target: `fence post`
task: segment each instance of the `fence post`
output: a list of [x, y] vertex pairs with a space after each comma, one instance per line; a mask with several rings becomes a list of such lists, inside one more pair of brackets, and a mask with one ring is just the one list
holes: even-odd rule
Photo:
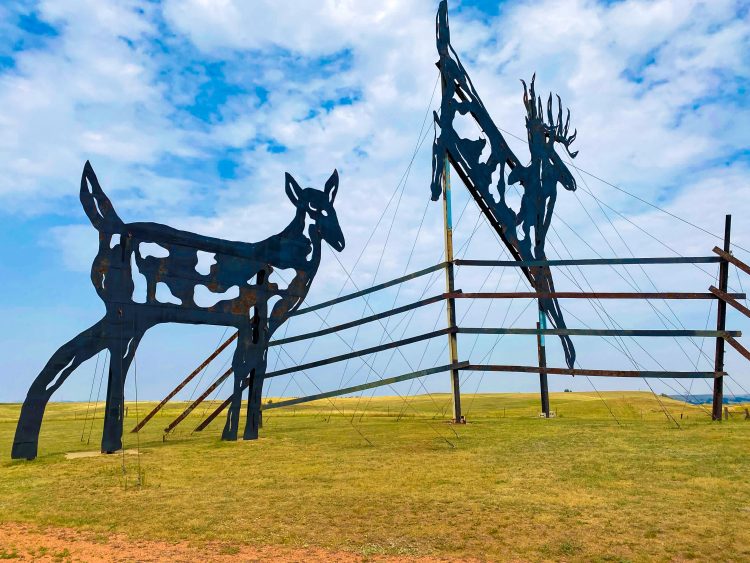
[[[717, 421], [722, 421], [723, 389], [723, 376], [714, 377], [713, 397], [712, 402], [712, 420]], [[719, 372], [724, 371], [724, 339], [718, 336], [716, 340], [714, 371]], [[719, 289], [727, 293], [729, 264], [727, 260], [722, 258], [719, 270]], [[726, 302], [722, 299], [717, 299], [718, 304], [717, 321], [717, 330], [721, 331], [725, 330], [726, 320]], [[724, 251], [730, 253], [731, 224], [731, 215], [726, 215], [725, 222], [724, 245]]]
[[[445, 271], [446, 285], [446, 292], [454, 293], [454, 275], [453, 252], [450, 167], [447, 153], [444, 157], [443, 186], [444, 238], [445, 244], [445, 255], [446, 267]], [[453, 408], [453, 423], [465, 423], [461, 410], [461, 404], [459, 370], [454, 368], [450, 370]], [[453, 331], [448, 334], [450, 363], [455, 365], [458, 361], [457, 344], [457, 333]], [[454, 329], [456, 326], [455, 299], [449, 298], [447, 302], [447, 313], [448, 327]]]
[[[546, 419], [550, 417], [550, 412], [547, 375], [546, 372], [540, 371], [540, 386], [542, 411]], [[546, 368], [546, 353], [544, 335], [537, 333], [538, 360], [540, 368]], [[540, 322], [537, 322], [537, 329], [546, 328], [546, 319], [543, 311], [540, 307], [539, 312], [539, 316]]]

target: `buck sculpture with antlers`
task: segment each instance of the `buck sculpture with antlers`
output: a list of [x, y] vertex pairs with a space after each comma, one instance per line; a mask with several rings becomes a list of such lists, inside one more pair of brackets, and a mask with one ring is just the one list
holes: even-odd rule
[[[310, 188], [302, 189], [291, 175], [286, 174], [286, 194], [295, 207], [295, 217], [283, 231], [257, 243], [236, 242], [194, 234], [155, 223], [125, 223], [120, 219], [87, 161], [81, 178], [80, 200], [87, 215], [99, 234], [99, 251], [92, 265], [91, 280], [106, 309], [104, 317], [57, 350], [31, 385], [21, 411], [12, 450], [12, 458], [34, 459], [37, 454], [39, 433], [45, 408], [51, 396], [79, 365], [106, 348], [111, 353], [101, 451], [111, 452], [121, 449], [124, 408], [124, 389], [125, 379], [141, 338], [149, 328], [162, 323], [183, 323], [228, 326], [238, 329], [237, 347], [233, 356], [234, 390], [222, 437], [226, 440], [237, 440], [242, 394], [245, 385], [250, 389], [244, 439], [256, 439], [261, 422], [260, 407], [269, 340], [275, 331], [302, 302], [308, 292], [321, 261], [321, 242], [325, 241], [338, 251], [344, 250], [345, 241], [333, 206], [338, 188], [338, 173], [334, 170], [322, 191]], [[274, 269], [294, 269], [294, 278], [283, 288], [271, 279]], [[195, 301], [199, 293], [208, 294], [216, 302], [209, 306], [199, 306]], [[145, 277], [145, 297], [137, 296], [135, 278]], [[199, 264], [201, 257], [213, 264]]]
[[[438, 200], [443, 190], [444, 161], [446, 156], [462, 177], [482, 209], [500, 228], [500, 235], [516, 259], [526, 261], [546, 260], [545, 247], [546, 234], [550, 226], [557, 194], [557, 183], [571, 191], [576, 190], [576, 182], [556, 150], [556, 145], [562, 145], [572, 159], [578, 152], [570, 152], [570, 144], [575, 140], [576, 132], [569, 134], [570, 112], [563, 124], [562, 104], [558, 96], [558, 112], [555, 120], [551, 93], [546, 104], [546, 122], [542, 99], [536, 96], [533, 77], [529, 88], [523, 81], [530, 163], [524, 166], [512, 151], [481, 100], [467, 72], [451, 44], [446, 0], [441, 0], [436, 19], [436, 36], [443, 90], [440, 114], [435, 113], [436, 133], [433, 148], [432, 200]], [[538, 293], [554, 293], [554, 284], [549, 266], [523, 268]], [[456, 117], [469, 115], [474, 119], [487, 139], [467, 139], [460, 136], [453, 127]], [[540, 298], [539, 307], [556, 328], [566, 329], [564, 317], [556, 299]], [[506, 202], [506, 186], [520, 184], [523, 189], [520, 208], [516, 213]], [[575, 349], [569, 336], [561, 335], [567, 365], [572, 369], [575, 361]]]

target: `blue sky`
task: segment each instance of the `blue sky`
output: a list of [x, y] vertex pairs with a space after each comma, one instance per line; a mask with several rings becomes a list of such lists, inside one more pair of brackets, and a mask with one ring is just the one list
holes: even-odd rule
[[[124, 220], [148, 220], [235, 240], [259, 240], [283, 228], [292, 215], [283, 193], [283, 172], [290, 171], [305, 185], [320, 187], [335, 166], [342, 176], [337, 209], [349, 244], [339, 260], [349, 271], [365, 249], [351, 276], [359, 288], [402, 274], [413, 246], [410, 271], [437, 263], [442, 250], [440, 205], [428, 205], [431, 132], [417, 153], [405, 184], [398, 184], [410, 162], [435, 85], [434, 1], [362, 3], [350, 1], [309, 3], [239, 2], [94, 2], [61, 0], [54, 2], [5, 2], [0, 8], [0, 268], [5, 290], [0, 294], [2, 377], [0, 401], [18, 401], [53, 350], [97, 319], [103, 309], [87, 277], [97, 240], [76, 200], [82, 164], [89, 158]], [[577, 165], [713, 232], [721, 232], [724, 212], [735, 214], [734, 240], [750, 249], [745, 217], [749, 211], [750, 29], [748, 1], [556, 1], [500, 3], [484, 1], [451, 2], [452, 39], [498, 125], [515, 134], [524, 134], [520, 80], [536, 72], [538, 89], [560, 93], [579, 132]], [[563, 244], [578, 256], [628, 254], [623, 239], [641, 255], [670, 254], [657, 238], [684, 254], [707, 254], [717, 240], [657, 212], [586, 175], [580, 184], [647, 231], [648, 236], [582, 193], [559, 197], [554, 245], [564, 255]], [[207, 355], [223, 333], [213, 327], [161, 327], [148, 335], [138, 357], [140, 397], [158, 398]], [[466, 257], [499, 257], [502, 252], [469, 203], [455, 236]], [[711, 276], [694, 269], [632, 271], [644, 290], [652, 281], [662, 289], [705, 291]], [[634, 349], [645, 369], [689, 369], [700, 354], [691, 342], [687, 354], [669, 343], [651, 341], [656, 360]], [[332, 254], [327, 252], [309, 299], [315, 302], [354, 288]], [[660, 303], [657, 311], [613, 304], [610, 313], [623, 327], [654, 327], [672, 312]], [[627, 357], [617, 357], [605, 343], [589, 340], [579, 344], [583, 366], [633, 368]], [[535, 390], [533, 378], [522, 376], [470, 379], [466, 390]], [[527, 364], [534, 361], [532, 343], [510, 339], [494, 348], [493, 362]], [[310, 374], [321, 388], [333, 388], [341, 380], [363, 381], [367, 374], [351, 364]], [[384, 375], [397, 375], [418, 364], [424, 350], [414, 347], [401, 356], [372, 359]], [[94, 366], [86, 363], [59, 392], [59, 399], [87, 399]], [[375, 297], [368, 305], [379, 311], [418, 297], [426, 288], [416, 284]], [[519, 326], [533, 326], [533, 316], [520, 305], [496, 303], [487, 321], [518, 318]], [[291, 357], [313, 359], [342, 350], [341, 341], [321, 340], [306, 356], [303, 347], [289, 349]], [[704, 328], [707, 306], [674, 307], [685, 327]], [[597, 289], [628, 287], [620, 270], [588, 274]], [[384, 337], [381, 326], [345, 336], [356, 348], [376, 344]], [[406, 335], [426, 331], [442, 316], [436, 308], [411, 319]], [[516, 273], [491, 272], [484, 288], [515, 289]], [[314, 389], [302, 376], [273, 384], [293, 395]], [[362, 301], [332, 311], [330, 320], [347, 320], [364, 314]], [[749, 369], [730, 352], [729, 364], [740, 384], [750, 389]], [[461, 350], [483, 356], [495, 341], [460, 341]], [[463, 289], [481, 287], [485, 272], [460, 272]], [[552, 388], [592, 389], [586, 380], [563, 378], [553, 380]], [[601, 327], [601, 315], [584, 303], [575, 312], [585, 322]], [[645, 387], [643, 383], [596, 381], [597, 388]], [[320, 318], [289, 326], [290, 334], [315, 329]], [[431, 390], [447, 390], [447, 379], [435, 375], [424, 383]], [[454, 205], [458, 217], [468, 199], [456, 188]], [[466, 311], [468, 325], [481, 323], [485, 311]], [[442, 341], [427, 350], [427, 357], [442, 357]], [[526, 155], [523, 145], [509, 138], [516, 152]], [[733, 314], [729, 319], [742, 329], [743, 321]]]

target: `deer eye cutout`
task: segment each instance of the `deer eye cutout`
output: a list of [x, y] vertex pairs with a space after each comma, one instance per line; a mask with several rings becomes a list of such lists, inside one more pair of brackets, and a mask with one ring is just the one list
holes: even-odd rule
[[325, 217], [327, 217], [329, 214], [327, 210], [324, 209], [321, 211], [321, 215]]

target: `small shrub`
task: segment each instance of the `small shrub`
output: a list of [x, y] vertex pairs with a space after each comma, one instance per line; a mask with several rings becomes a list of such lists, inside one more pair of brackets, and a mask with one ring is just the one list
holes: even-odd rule
[[66, 548], [62, 550], [62, 551], [53, 553], [53, 557], [54, 561], [59, 562], [63, 561], [64, 560], [70, 560], [71, 555], [70, 551]]
[[569, 556], [578, 553], [582, 548], [576, 543], [572, 541], [563, 541], [559, 547], [559, 552], [561, 555], [565, 555]]

